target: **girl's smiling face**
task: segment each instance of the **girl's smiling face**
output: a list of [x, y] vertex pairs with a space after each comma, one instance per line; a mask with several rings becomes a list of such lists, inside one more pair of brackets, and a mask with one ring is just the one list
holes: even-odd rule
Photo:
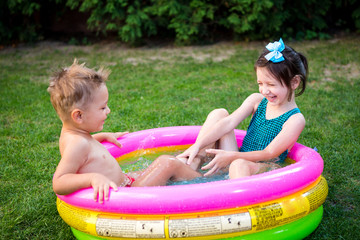
[[270, 104], [275, 105], [281, 105], [287, 102], [288, 102], [288, 98], [289, 90], [288, 88], [273, 76], [270, 73], [265, 67], [257, 67], [256, 71], [258, 86], [259, 84], [259, 92], [268, 100]]

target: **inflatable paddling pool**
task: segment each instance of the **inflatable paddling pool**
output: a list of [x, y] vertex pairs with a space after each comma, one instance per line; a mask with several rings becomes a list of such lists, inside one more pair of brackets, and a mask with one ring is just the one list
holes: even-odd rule
[[[296, 143], [288, 155], [295, 163], [280, 169], [240, 179], [185, 185], [136, 188], [120, 188], [117, 192], [111, 191], [110, 199], [103, 204], [93, 201], [93, 191], [90, 187], [65, 196], [58, 196], [57, 205], [60, 216], [71, 228], [75, 236], [79, 239], [214, 239], [232, 238], [237, 239], [302, 239], [313, 231], [320, 223], [323, 211], [322, 205], [326, 198], [328, 191], [327, 181], [321, 176], [323, 168], [323, 161], [320, 155], [312, 149]], [[136, 156], [140, 156], [149, 153], [185, 149], [195, 142], [200, 126], [182, 126], [152, 129], [130, 133], [119, 139], [123, 147], [120, 149], [111, 143], [102, 143], [121, 164]], [[235, 130], [238, 145], [241, 145], [246, 132], [241, 130]]]

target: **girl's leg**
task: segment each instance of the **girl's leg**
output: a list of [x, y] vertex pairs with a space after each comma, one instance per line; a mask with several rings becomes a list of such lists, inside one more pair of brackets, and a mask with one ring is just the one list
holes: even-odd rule
[[180, 161], [173, 156], [169, 155], [162, 155], [155, 160], [136, 180], [131, 186], [137, 187], [150, 186], [161, 186], [166, 185], [168, 180], [178, 181], [189, 180], [202, 176], [200, 173], [194, 170], [188, 165]]
[[253, 175], [259, 172], [260, 171], [262, 166], [261, 163], [256, 163], [248, 161], [241, 159], [236, 159], [238, 160], [234, 160], [230, 165], [229, 170], [229, 175], [230, 179], [234, 179], [244, 177]]
[[[228, 111], [226, 109], [220, 108], [222, 109], [216, 109], [209, 113], [209, 114], [199, 133], [198, 138], [202, 137], [206, 132], [210, 131], [213, 126], [216, 123], [229, 115]], [[221, 149], [229, 151], [236, 151], [239, 149], [238, 148], [235, 136], [234, 131], [231, 131], [219, 139], [218, 144], [218, 148]]]
[[229, 114], [227, 110], [222, 108], [220, 109], [216, 109], [212, 111], [208, 114], [207, 118], [202, 126], [197, 138], [200, 138], [204, 136], [207, 132], [211, 130], [214, 125], [220, 120], [228, 116], [229, 116]]
[[[210, 144], [199, 151], [198, 158], [196, 166], [198, 167], [192, 169], [197, 169], [199, 166], [203, 164], [205, 159], [207, 158], [206, 156], [205, 149], [213, 148], [224, 149], [222, 150], [233, 151], [238, 151], [238, 148], [235, 136], [234, 131], [232, 131], [220, 138], [217, 142]], [[199, 138], [203, 137], [206, 133], [212, 129], [212, 128], [216, 123], [229, 115], [228, 111], [226, 109], [220, 108], [222, 109], [216, 109], [210, 112], [201, 129], [199, 133], [197, 138]]]
[[219, 142], [219, 146], [218, 148], [223, 150], [230, 151], [239, 151], [239, 147], [238, 147], [234, 131], [232, 131], [228, 133], [227, 134], [220, 138]]

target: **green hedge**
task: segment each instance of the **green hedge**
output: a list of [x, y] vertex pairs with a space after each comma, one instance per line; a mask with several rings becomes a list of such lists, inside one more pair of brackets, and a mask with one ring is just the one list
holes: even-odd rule
[[356, 0], [325, 0], [321, 1], [313, 0], [295, 0], [291, 1], [279, 0], [177, 0], [109, 0], [105, 1], [97, 0], [50, 0], [46, 1], [36, 0], [9, 0], [0, 2], [0, 43], [8, 43], [14, 41], [33, 41], [43, 37], [45, 29], [44, 24], [49, 24], [42, 17], [45, 13], [60, 16], [63, 12], [71, 10], [88, 14], [87, 24], [89, 29], [100, 36], [115, 32], [122, 41], [134, 44], [140, 42], [144, 39], [152, 36], [159, 37], [170, 37], [180, 44], [187, 44], [209, 42], [213, 41], [220, 37], [234, 39], [246, 39], [250, 40], [277, 37], [301, 39], [327, 38], [332, 30], [360, 31], [360, 3]]

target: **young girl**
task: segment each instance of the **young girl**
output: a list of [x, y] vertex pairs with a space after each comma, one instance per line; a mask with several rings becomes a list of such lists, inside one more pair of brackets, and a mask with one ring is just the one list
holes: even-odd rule
[[[279, 167], [278, 163], [283, 162], [289, 151], [297, 140], [305, 126], [305, 120], [295, 102], [295, 96], [301, 95], [305, 90], [308, 66], [305, 56], [288, 46], [287, 47], [280, 38], [279, 42], [269, 43], [266, 48], [255, 63], [255, 69], [260, 93], [255, 93], [249, 96], [238, 109], [229, 115], [225, 109], [215, 109], [208, 116], [200, 131], [195, 144], [176, 157], [186, 160], [189, 165], [195, 159], [199, 159], [205, 153], [215, 156], [202, 170], [209, 170], [205, 176], [215, 173], [222, 169], [229, 167], [229, 175], [231, 179], [249, 176]], [[233, 129], [251, 114], [252, 118], [241, 148], [238, 148]], [[204, 149], [211, 146], [219, 149]], [[294, 92], [298, 89], [297, 94]]]

